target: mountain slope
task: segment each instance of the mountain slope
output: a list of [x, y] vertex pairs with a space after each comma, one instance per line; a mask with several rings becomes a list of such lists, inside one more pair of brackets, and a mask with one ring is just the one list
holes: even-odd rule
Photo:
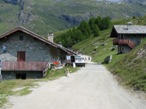
[[0, 3], [0, 34], [4, 32], [17, 26], [23, 26], [39, 34], [46, 36], [50, 32], [54, 32], [60, 30], [61, 30], [75, 26], [79, 24], [82, 20], [86, 20], [93, 16], [109, 16], [112, 18], [123, 18], [135, 16], [141, 16], [145, 14], [146, 10], [145, 5], [133, 4], [131, 4], [127, 2], [118, 2], [121, 0], [119, 0], [115, 2], [115, 0], [107, 0], [103, 2], [104, 1], [98, 0], [47, 0], [41, 0], [43, 1], [37, 0], [1, 0]]
[[143, 5], [146, 3], [146, 0], [123, 0], [123, 2], [128, 3], [132, 3], [136, 4]]

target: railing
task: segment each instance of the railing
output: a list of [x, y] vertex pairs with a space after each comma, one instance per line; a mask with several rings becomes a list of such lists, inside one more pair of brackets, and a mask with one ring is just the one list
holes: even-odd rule
[[49, 65], [52, 65], [48, 62], [45, 69], [43, 71], [43, 76], [44, 78], [47, 74], [48, 69], [52, 66]]
[[2, 62], [2, 71], [44, 71], [47, 66], [48, 62]]
[[134, 48], [135, 47], [135, 43], [132, 41], [128, 39], [114, 39], [113, 42], [114, 45], [127, 45], [131, 48]]

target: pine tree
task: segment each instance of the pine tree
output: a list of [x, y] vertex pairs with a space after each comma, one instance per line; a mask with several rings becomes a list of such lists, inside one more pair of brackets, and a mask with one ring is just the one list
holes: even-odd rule
[[101, 24], [102, 24], [100, 28], [102, 30], [108, 29], [111, 25], [111, 21], [109, 17], [106, 17], [102, 19]]
[[92, 29], [93, 33], [94, 36], [99, 36], [100, 32], [100, 31], [99, 27], [95, 24], [93, 26], [93, 31]]
[[88, 22], [84, 21], [82, 21], [78, 27], [73, 27], [75, 28], [70, 29], [62, 34], [58, 36], [57, 40], [55, 37], [55, 41], [58, 43], [60, 43], [61, 42], [63, 46], [68, 47], [72, 47], [72, 45], [73, 45], [92, 36], [96, 37], [99, 36], [100, 32], [100, 30], [104, 30], [110, 27], [111, 25], [111, 21], [109, 17], [105, 17], [105, 18], [98, 17], [96, 18], [92, 17]]
[[101, 30], [102, 25], [101, 21], [102, 23], [102, 19], [99, 15], [96, 19], [95, 24], [98, 25], [99, 29]]
[[87, 38], [90, 36], [91, 32], [90, 28], [87, 22], [86, 21], [82, 21], [79, 26], [78, 29], [80, 29], [83, 35]]
[[88, 24], [90, 28], [91, 32], [91, 34], [93, 34], [93, 30], [95, 26], [95, 21], [97, 20], [93, 17], [89, 20]]

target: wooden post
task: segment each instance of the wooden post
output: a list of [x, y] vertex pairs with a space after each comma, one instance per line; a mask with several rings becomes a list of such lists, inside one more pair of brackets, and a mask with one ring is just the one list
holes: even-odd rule
[[1, 66], [0, 68], [0, 82], [2, 81], [2, 77], [1, 70]]

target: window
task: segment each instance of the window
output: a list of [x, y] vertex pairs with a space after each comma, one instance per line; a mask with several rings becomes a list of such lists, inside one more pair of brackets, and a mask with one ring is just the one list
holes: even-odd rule
[[23, 36], [21, 34], [19, 37], [20, 42], [21, 41], [23, 40]]
[[25, 61], [25, 51], [18, 51], [17, 54], [17, 61]]

